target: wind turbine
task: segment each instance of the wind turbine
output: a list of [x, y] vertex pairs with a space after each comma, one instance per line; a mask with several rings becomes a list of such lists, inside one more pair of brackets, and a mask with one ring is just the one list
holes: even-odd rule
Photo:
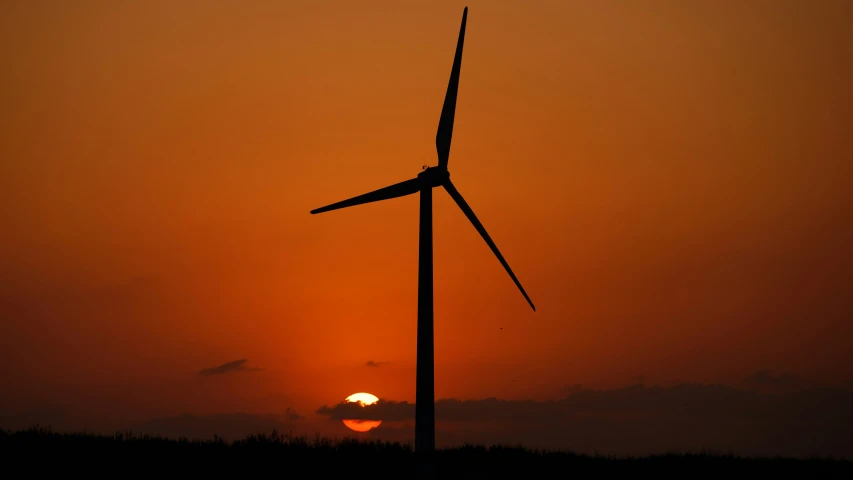
[[433, 453], [435, 445], [434, 402], [434, 341], [433, 318], [433, 255], [432, 232], [432, 189], [441, 186], [445, 189], [465, 214], [496, 256], [534, 311], [535, 307], [495, 244], [470, 207], [449, 178], [448, 163], [455, 112], [468, 7], [465, 6], [448, 87], [441, 114], [436, 137], [438, 167], [427, 167], [415, 178], [320, 208], [312, 210], [311, 215], [348, 207], [420, 193], [418, 296], [416, 386], [415, 451], [420, 455]]

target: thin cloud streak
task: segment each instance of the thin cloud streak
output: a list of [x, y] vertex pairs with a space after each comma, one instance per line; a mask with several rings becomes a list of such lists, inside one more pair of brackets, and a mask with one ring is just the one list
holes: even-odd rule
[[247, 359], [239, 359], [234, 361], [228, 362], [218, 366], [204, 369], [198, 372], [200, 376], [221, 375], [231, 372], [249, 372], [262, 370], [259, 368], [246, 366]]

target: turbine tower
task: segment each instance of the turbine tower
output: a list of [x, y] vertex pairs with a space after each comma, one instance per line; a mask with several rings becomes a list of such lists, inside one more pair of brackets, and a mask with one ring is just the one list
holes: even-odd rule
[[450, 180], [448, 163], [455, 112], [468, 8], [464, 8], [462, 20], [453, 65], [436, 135], [436, 144], [438, 159], [438, 167], [428, 167], [415, 178], [320, 208], [312, 210], [311, 215], [352, 206], [420, 193], [418, 295], [416, 383], [415, 451], [423, 458], [431, 456], [435, 446], [434, 395], [434, 339], [433, 316], [433, 255], [432, 232], [432, 189], [441, 186], [446, 190], [487, 243], [534, 311], [535, 307], [495, 244], [468, 204]]

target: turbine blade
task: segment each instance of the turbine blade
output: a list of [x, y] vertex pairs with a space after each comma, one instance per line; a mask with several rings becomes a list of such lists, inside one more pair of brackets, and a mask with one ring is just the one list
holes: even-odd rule
[[443, 182], [443, 186], [468, 218], [489, 246], [521, 292], [535, 312], [535, 306], [514, 274], [508, 264], [471, 208], [448, 178]]
[[419, 178], [415, 178], [402, 182], [358, 196], [313, 210], [309, 213], [316, 214], [362, 204], [390, 199], [413, 194], [420, 190], [421, 181]]
[[439, 167], [446, 169], [448, 161], [451, 143], [455, 113], [462, 56], [464, 39], [467, 17], [467, 7], [464, 8], [463, 15], [455, 55], [449, 82], [442, 110], [436, 138], [436, 145], [439, 163]]

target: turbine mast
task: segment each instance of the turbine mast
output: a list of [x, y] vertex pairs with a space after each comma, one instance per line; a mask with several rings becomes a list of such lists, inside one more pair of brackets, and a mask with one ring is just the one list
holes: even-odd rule
[[432, 186], [425, 181], [420, 190], [419, 250], [417, 339], [416, 362], [415, 453], [419, 458], [421, 465], [431, 466], [435, 445], [434, 392], [434, 320], [433, 297], [433, 246], [432, 223]]

